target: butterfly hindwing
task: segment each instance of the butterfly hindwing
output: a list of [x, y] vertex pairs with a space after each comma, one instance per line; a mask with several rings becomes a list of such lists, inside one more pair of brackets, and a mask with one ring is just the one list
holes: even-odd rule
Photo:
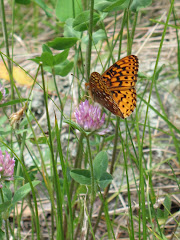
[[122, 91], [113, 91], [112, 94], [114, 100], [118, 106], [120, 110], [121, 111], [124, 118], [128, 117], [133, 111], [135, 109], [136, 105], [136, 92], [135, 88], [133, 88], [128, 90]]
[[96, 72], [93, 72], [91, 75], [91, 77], [89, 83], [91, 91], [90, 92], [92, 99], [96, 102], [97, 102], [114, 114], [120, 116], [122, 119], [123, 117], [123, 116], [118, 106], [114, 100], [112, 96], [112, 93], [109, 92], [105, 84], [104, 83], [100, 74]]

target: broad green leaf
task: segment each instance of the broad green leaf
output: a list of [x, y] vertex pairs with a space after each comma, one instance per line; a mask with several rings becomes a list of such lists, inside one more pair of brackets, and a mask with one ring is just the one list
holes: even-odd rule
[[170, 213], [171, 203], [170, 197], [167, 195], [165, 198], [163, 205], [164, 205], [164, 209], [162, 209], [158, 208], [157, 211], [158, 222], [160, 225], [164, 225], [166, 222]]
[[69, 18], [74, 18], [83, 11], [82, 2], [81, 0], [71, 1], [73, 0], [57, 0], [56, 9], [55, 8], [57, 18], [62, 22], [64, 22]]
[[49, 52], [43, 52], [41, 55], [41, 59], [43, 63], [44, 66], [48, 66], [52, 67], [53, 65], [53, 55]]
[[[70, 62], [67, 60], [62, 63], [55, 66], [54, 65], [54, 69], [55, 75], [66, 76], [71, 70], [73, 68], [74, 62]], [[45, 66], [44, 69], [45, 70], [51, 73], [52, 73], [52, 68], [47, 66]]]
[[24, 177], [18, 176], [14, 176], [14, 181], [24, 181], [26, 179]]
[[33, 2], [34, 2], [42, 8], [48, 17], [52, 17], [52, 16], [51, 12], [54, 11], [50, 8], [48, 6], [44, 0], [33, 0]]
[[2, 131], [0, 129], [0, 136], [4, 136], [3, 135], [5, 136], [11, 133], [12, 131], [13, 130], [6, 131], [8, 130]]
[[103, 11], [103, 10], [108, 7], [113, 3], [107, 0], [98, 1], [100, 0], [96, 1], [95, 2], [94, 9], [99, 11]]
[[54, 39], [54, 40], [47, 43], [49, 47], [51, 47], [58, 50], [63, 50], [69, 48], [71, 48], [78, 40], [78, 38], [72, 37], [73, 38], [58, 37]]
[[1, 91], [0, 92], [0, 103], [3, 98], [3, 95]]
[[5, 95], [9, 95], [9, 89], [7, 88], [5, 88]]
[[74, 62], [70, 62], [62, 68], [57, 74], [63, 77], [66, 76], [67, 76], [67, 75], [72, 69], [74, 65]]
[[48, 52], [52, 54], [52, 52], [50, 48], [45, 44], [43, 44], [42, 47], [42, 51], [44, 52]]
[[5, 233], [1, 228], [0, 231], [0, 239], [3, 239], [1, 240], [5, 239]]
[[[93, 44], [97, 44], [98, 42], [98, 41], [107, 39], [107, 37], [104, 30], [103, 29], [99, 29], [99, 30], [95, 32], [92, 34]], [[85, 44], [87, 44], [89, 39], [90, 38], [86, 35], [82, 40]]]
[[41, 60], [41, 57], [36, 57], [32, 59], [28, 59], [38, 64], [40, 64]]
[[161, 65], [163, 66], [158, 67], [158, 68], [155, 74], [155, 81], [157, 81], [159, 77], [160, 74], [165, 67], [165, 64]]
[[159, 208], [157, 210], [158, 223], [161, 225], [165, 223], [164, 215], [164, 211]]
[[31, 3], [31, 0], [15, 0], [15, 4], [16, 3], [24, 5], [27, 5]]
[[1, 204], [0, 205], [0, 213], [1, 213], [7, 210], [7, 208], [11, 205], [11, 201], [7, 201]]
[[88, 191], [86, 186], [84, 185], [79, 185], [78, 190], [77, 188], [76, 194], [79, 194], [77, 195], [82, 194], [87, 194], [87, 190]]
[[169, 196], [168, 195], [165, 197], [164, 204], [164, 217], [167, 218], [168, 218], [169, 214], [170, 214], [171, 204], [171, 200]]
[[[8, 117], [4, 115], [3, 117], [3, 114], [0, 118], [0, 126], [1, 128], [6, 121], [7, 121]], [[3, 127], [2, 129], [4, 130], [6, 128]], [[6, 125], [7, 125], [7, 124], [6, 123]], [[11, 128], [10, 127], [10, 129], [11, 129]]]
[[12, 198], [12, 190], [11, 190], [7, 187], [3, 187], [2, 191], [3, 190], [4, 199], [5, 203], [6, 201], [10, 201]]
[[[17, 202], [22, 200], [31, 190], [31, 187], [29, 183], [25, 184], [25, 185], [21, 187], [17, 190], [16, 191], [14, 195], [12, 203], [13, 205], [17, 203]], [[40, 181], [33, 181], [32, 183], [33, 187], [34, 187], [40, 183]]]
[[[73, 26], [74, 30], [82, 32], [80, 31], [83, 31], [88, 30], [89, 28], [90, 12], [91, 11], [85, 11], [83, 12], [76, 17], [73, 23]], [[100, 19], [100, 15], [98, 13], [94, 12], [93, 17], [93, 25], [95, 25], [98, 21]]]
[[[51, 52], [47, 51], [46, 51], [42, 53], [40, 58], [32, 59], [34, 61], [38, 63], [43, 62], [44, 68], [44, 69], [48, 71], [52, 73], [52, 67], [56, 65], [58, 65], [66, 60], [68, 56], [69, 50], [70, 49], [67, 49], [62, 52], [53, 56]], [[61, 65], [57, 68], [59, 69], [59, 68], [64, 71], [63, 72], [62, 74], [64, 74], [68, 75], [64, 72], [67, 72], [67, 70], [63, 70], [65, 65]], [[71, 67], [68, 65], [69, 63], [68, 59], [65, 63], [66, 67], [66, 69], [68, 69]], [[57, 74], [62, 75], [56, 72], [56, 76]], [[45, 69], [45, 67], [49, 67], [51, 68], [47, 68]], [[43, 49], [47, 49], [49, 48], [45, 48]]]
[[105, 12], [115, 11], [127, 8], [129, 5], [130, 0], [118, 0], [114, 2], [111, 2], [111, 5], [110, 5], [103, 10]]
[[67, 59], [69, 53], [69, 49], [67, 49], [62, 52], [58, 54], [54, 55], [53, 59], [54, 57], [54, 65], [57, 65], [63, 62]]
[[[3, 223], [2, 217], [0, 213], [0, 228], [2, 227], [2, 223]], [[3, 238], [1, 238], [1, 232], [0, 232], [0, 239], [3, 239]], [[1, 230], [1, 229], [0, 229]]]
[[105, 172], [104, 172], [101, 178], [98, 182], [101, 188], [103, 189], [109, 185], [111, 183], [113, 178], [112, 177], [109, 173]]
[[70, 172], [70, 176], [77, 182], [84, 185], [91, 185], [91, 175], [89, 170], [81, 169], [75, 169]]
[[77, 31], [75, 31], [73, 27], [73, 23], [74, 19], [72, 18], [70, 18], [66, 20], [64, 27], [64, 37], [70, 38], [68, 37], [74, 37], [80, 39], [81, 37], [81, 33]]
[[133, 11], [138, 11], [142, 8], [148, 7], [148, 6], [152, 4], [152, 0], [133, 0], [132, 5], [131, 3], [130, 10]]
[[108, 165], [108, 156], [106, 152], [104, 151], [102, 151], [98, 153], [95, 158], [93, 162], [93, 167], [94, 171], [95, 179], [98, 180], [102, 177], [103, 173], [105, 173], [107, 169]]

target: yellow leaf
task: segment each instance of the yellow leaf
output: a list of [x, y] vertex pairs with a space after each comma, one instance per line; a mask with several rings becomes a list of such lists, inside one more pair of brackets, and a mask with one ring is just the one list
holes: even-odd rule
[[10, 81], [9, 80], [9, 75], [3, 62], [1, 60], [0, 65], [0, 78], [3, 79]]
[[[31, 86], [33, 83], [33, 79], [29, 76], [20, 68], [16, 66], [13, 66], [13, 77], [16, 82], [22, 85]], [[1, 60], [0, 65], [0, 78], [3, 79], [10, 81], [9, 75], [7, 70], [3, 62]]]

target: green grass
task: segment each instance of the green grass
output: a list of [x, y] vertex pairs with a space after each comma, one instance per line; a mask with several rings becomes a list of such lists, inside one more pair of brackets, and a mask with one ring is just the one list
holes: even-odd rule
[[[0, 127], [0, 147], [3, 153], [7, 151], [15, 157], [16, 163], [13, 182], [6, 182], [0, 190], [1, 195], [0, 226], [0, 239], [10, 239], [11, 234], [14, 239], [24, 239], [26, 232], [20, 227], [25, 213], [24, 203], [30, 210], [31, 229], [29, 239], [43, 239], [46, 230], [49, 239], [120, 239], [124, 237], [128, 239], [179, 239], [179, 219], [176, 215], [178, 210], [173, 213], [172, 204], [178, 205], [179, 184], [180, 146], [178, 122], [178, 112], [172, 110], [173, 115], [169, 115], [169, 107], [178, 109], [178, 93], [169, 87], [173, 81], [179, 77], [179, 60], [161, 65], [161, 58], [165, 42], [169, 35], [169, 28], [177, 29], [178, 15], [173, 1], [169, 5], [164, 23], [158, 21], [161, 15], [146, 9], [150, 1], [144, 1], [144, 7], [135, 13], [128, 3], [126, 7], [111, 12], [111, 5], [108, 1], [98, 6], [91, 0], [90, 6], [83, 10], [90, 10], [90, 18], [80, 10], [85, 6], [79, 1], [72, 5], [73, 12], [67, 10], [72, 2], [63, 2], [66, 11], [59, 10], [60, 0], [57, 5], [53, 1], [46, 3], [41, 9], [37, 4], [7, 6], [13, 14], [13, 20], [1, 0], [1, 4], [4, 41], [1, 45], [1, 55], [3, 60], [7, 61], [10, 83], [2, 81], [9, 90], [9, 97], [1, 104]], [[74, 118], [75, 102], [79, 103], [86, 98], [87, 94], [84, 85], [88, 80], [91, 72], [96, 71], [103, 72], [123, 55], [136, 54], [142, 36], [146, 36], [144, 32], [138, 29], [148, 26], [143, 26], [143, 16], [149, 19], [149, 30], [152, 24], [152, 17], [155, 23], [159, 22], [163, 27], [163, 31], [157, 32], [159, 48], [153, 56], [154, 67], [150, 69], [144, 69], [141, 64], [145, 55], [151, 55], [151, 51], [146, 48], [139, 56], [139, 76], [137, 84], [137, 107], [133, 114], [124, 120], [111, 114], [105, 108], [106, 118], [104, 128], [109, 128], [110, 132], [103, 136], [99, 135], [97, 131], [87, 132], [76, 123]], [[25, 94], [26, 87], [19, 86], [13, 79], [12, 68], [12, 62], [16, 63], [21, 66], [15, 53], [20, 54], [16, 40], [10, 41], [10, 37], [14, 33], [20, 35], [30, 54], [31, 50], [28, 45], [29, 39], [35, 42], [33, 48], [37, 49], [38, 57], [34, 57], [33, 67], [35, 70], [34, 83]], [[39, 120], [33, 111], [32, 104], [39, 91], [43, 95], [45, 117]], [[11, 127], [8, 117], [25, 105], [24, 119], [15, 125]], [[68, 81], [69, 77], [72, 81], [67, 92], [59, 93], [59, 87], [63, 81]], [[49, 80], [53, 81], [55, 91], [49, 92], [46, 85]], [[62, 22], [61, 18], [76, 18], [75, 24], [71, 26], [72, 20]], [[179, 36], [175, 34], [177, 52], [179, 57]], [[81, 14], [80, 21], [76, 16], [78, 7]], [[113, 22], [112, 26], [107, 28], [108, 24]], [[174, 227], [170, 229], [169, 221]], [[93, 24], [93, 13], [96, 19]], [[98, 33], [99, 28], [104, 31]], [[44, 231], [41, 224], [45, 224]], [[50, 37], [49, 30], [53, 33]], [[40, 220], [43, 215], [44, 221]], [[48, 213], [50, 218], [46, 219]], [[164, 10], [162, 6], [158, 8]]]

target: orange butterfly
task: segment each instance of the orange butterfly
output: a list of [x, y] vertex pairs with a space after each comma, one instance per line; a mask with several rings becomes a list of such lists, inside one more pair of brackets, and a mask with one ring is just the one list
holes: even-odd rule
[[136, 55], [131, 55], [123, 58], [116, 62], [101, 75], [99, 73], [95, 72], [92, 73], [89, 82], [85, 84], [93, 100], [97, 102], [114, 114], [122, 118], [126, 118], [132, 113], [136, 106], [136, 94], [135, 85], [137, 80], [138, 64], [138, 59]]

